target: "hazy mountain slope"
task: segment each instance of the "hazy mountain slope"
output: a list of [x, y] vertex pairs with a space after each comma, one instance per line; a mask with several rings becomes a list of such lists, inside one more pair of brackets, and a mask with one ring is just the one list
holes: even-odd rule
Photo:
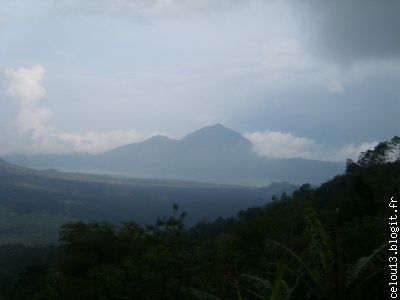
[[[273, 193], [278, 194], [275, 189], [234, 186], [225, 186], [184, 181], [141, 179], [73, 173], [64, 173], [53, 170], [40, 171], [19, 167], [4, 161], [0, 159], [0, 214], [1, 218], [0, 243], [25, 241], [30, 243], [55, 241], [59, 225], [65, 222], [75, 220], [105, 220], [115, 222], [134, 220], [140, 223], [151, 223], [159, 216], [166, 216], [170, 214], [173, 203], [177, 203], [184, 210], [188, 211], [188, 222], [192, 224], [204, 218], [212, 219], [222, 216], [230, 216], [242, 209], [263, 204], [270, 200]], [[295, 187], [287, 183], [282, 188], [288, 192], [292, 192]]]
[[29, 157], [17, 155], [8, 156], [7, 160], [26, 166], [41, 168], [55, 168], [70, 171], [81, 171], [95, 173], [107, 173], [139, 177], [180, 179], [197, 181], [261, 186], [273, 181], [289, 181], [298, 183], [309, 182], [315, 184], [319, 183], [340, 173], [344, 170], [344, 164], [298, 159], [270, 159], [259, 156], [252, 151], [252, 144], [239, 133], [218, 124], [200, 129], [179, 140], [174, 140], [161, 136], [157, 136], [140, 143], [129, 144], [98, 155], [79, 154], [63, 155], [51, 155], [41, 154]]

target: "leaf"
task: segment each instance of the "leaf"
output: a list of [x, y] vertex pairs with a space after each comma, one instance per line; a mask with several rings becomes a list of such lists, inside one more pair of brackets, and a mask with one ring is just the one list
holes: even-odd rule
[[268, 297], [271, 293], [273, 289], [273, 285], [270, 281], [259, 278], [260, 277], [244, 274], [241, 275], [247, 280], [245, 281], [249, 282], [253, 286], [255, 290], [253, 290], [249, 288], [243, 288], [248, 292], [249, 292], [258, 298], [263, 300], [268, 299]]
[[247, 281], [253, 284], [258, 290], [254, 291], [246, 288], [247, 292], [248, 291], [257, 297], [261, 299], [277, 300], [286, 299], [291, 290], [288, 285], [283, 279], [284, 274], [286, 269], [284, 265], [278, 263], [277, 268], [277, 272], [275, 280], [273, 284], [269, 280], [265, 280], [258, 277], [244, 274], [242, 276], [247, 279]]
[[281, 298], [282, 292], [282, 288], [286, 286], [287, 288], [287, 284], [286, 284], [283, 279], [284, 273], [284, 268], [280, 263], [277, 267], [277, 277], [272, 291], [271, 300], [280, 300]]
[[273, 290], [273, 286], [271, 282], [267, 280], [262, 279], [256, 276], [249, 275], [245, 274], [242, 274], [242, 275], [247, 281], [255, 286], [255, 287], [260, 288], [271, 291]]
[[[358, 259], [356, 263], [346, 272], [346, 286], [348, 286], [352, 284], [359, 279], [360, 274], [370, 265], [372, 264], [374, 260], [379, 260], [383, 255], [387, 254], [387, 252], [386, 248], [388, 244], [389, 243], [386, 243], [381, 246], [373, 251], [370, 256], [366, 257], [362, 257]], [[385, 261], [384, 258], [383, 261]]]
[[321, 266], [323, 274], [328, 274], [331, 269], [333, 260], [333, 255], [328, 243], [328, 239], [327, 235], [323, 226], [317, 217], [315, 211], [310, 207], [305, 210], [305, 220], [308, 231], [311, 237], [310, 246], [313, 256], [319, 258], [319, 262]]
[[290, 249], [278, 242], [273, 240], [267, 239], [267, 243], [268, 242], [278, 247], [283, 250], [291, 256], [306, 272], [310, 277], [315, 284], [319, 287], [320, 287], [320, 282], [313, 271], [310, 268], [299, 256]]
[[183, 290], [185, 290], [197, 298], [201, 300], [222, 300], [222, 299], [204, 291], [199, 290], [192, 288], [186, 288]]

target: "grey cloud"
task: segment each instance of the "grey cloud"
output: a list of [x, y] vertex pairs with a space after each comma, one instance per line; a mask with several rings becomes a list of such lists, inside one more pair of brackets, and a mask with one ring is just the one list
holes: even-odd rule
[[[301, 26], [306, 25], [302, 30], [313, 37], [309, 42], [309, 50], [318, 52], [322, 55], [341, 63], [346, 63], [365, 60], [372, 60], [400, 56], [400, 1], [396, 0], [284, 0], [280, 3], [288, 3], [303, 21]], [[156, 17], [179, 16], [195, 13], [206, 13], [229, 10], [233, 8], [243, 7], [253, 2], [265, 4], [278, 2], [274, 0], [117, 0], [52, 0], [54, 7], [66, 11], [124, 16], [137, 21], [145, 21]]]
[[311, 0], [297, 1], [299, 0], [289, 0], [304, 21], [309, 26], [307, 27], [316, 44], [311, 43], [312, 48], [319, 50], [323, 55], [342, 63], [349, 63], [366, 60], [376, 60], [396, 57], [400, 57], [400, 1], [394, 0], [337, 0], [333, 1]]
[[208, 13], [214, 11], [221, 11], [244, 5], [246, 5], [250, 0], [117, 0], [89, 0], [85, 1], [77, 0], [53, 0], [54, 7], [67, 10], [88, 12], [106, 14], [127, 16], [137, 20], [145, 20], [155, 17], [174, 16], [186, 13]]

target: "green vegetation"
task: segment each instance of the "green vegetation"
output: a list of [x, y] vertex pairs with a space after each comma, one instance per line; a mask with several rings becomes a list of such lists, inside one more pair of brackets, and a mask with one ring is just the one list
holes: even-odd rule
[[[205, 218], [212, 219], [234, 215], [237, 211], [248, 207], [260, 205], [271, 199], [272, 195], [284, 192], [291, 193], [298, 187], [287, 182], [273, 183], [264, 188], [220, 185], [172, 180], [148, 179], [141, 179], [73, 173], [64, 173], [51, 170], [41, 171], [20, 167], [0, 160], [0, 245], [6, 243], [22, 243], [28, 245], [45, 244], [57, 242], [59, 227], [64, 223], [75, 221], [106, 221], [115, 223], [132, 220], [142, 225], [150, 223], [158, 216], [162, 216], [169, 211], [172, 204], [177, 203], [182, 209], [192, 212], [184, 222], [190, 226]], [[212, 211], [208, 208], [213, 205]]]
[[[0, 299], [224, 299], [270, 299], [318, 299], [322, 300], [345, 299], [386, 299], [387, 281], [387, 233], [388, 200], [393, 196], [398, 197], [400, 190], [400, 161], [398, 155], [382, 160], [362, 154], [358, 162], [348, 162], [346, 173], [336, 177], [314, 189], [308, 184], [303, 185], [290, 196], [283, 194], [266, 205], [240, 211], [235, 218], [220, 218], [212, 222], [204, 221], [187, 230], [184, 225], [185, 212], [181, 212], [177, 205], [173, 205], [173, 215], [168, 218], [158, 218], [154, 224], [145, 227], [129, 221], [120, 225], [92, 222], [88, 223], [78, 222], [65, 224], [60, 230], [60, 243], [55, 247], [1, 246], [0, 251], [1, 272]], [[8, 247], [17, 247], [18, 251], [7, 251]], [[374, 149], [381, 149], [381, 144]]]
[[77, 221], [77, 220], [60, 215], [55, 215], [42, 211], [20, 214], [0, 205], [0, 245], [7, 244], [18, 244], [33, 245], [42, 244], [43, 240], [49, 243], [57, 243], [58, 231], [61, 225], [68, 222]]

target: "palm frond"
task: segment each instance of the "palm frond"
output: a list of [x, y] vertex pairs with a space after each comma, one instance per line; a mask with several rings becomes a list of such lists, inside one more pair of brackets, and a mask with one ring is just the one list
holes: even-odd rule
[[317, 286], [320, 286], [320, 281], [315, 274], [307, 264], [295, 253], [290, 249], [282, 244], [276, 241], [269, 239], [267, 239], [267, 243], [269, 243], [275, 246], [276, 246], [291, 256], [298, 264], [309, 276], [312, 280]]
[[386, 261], [387, 247], [388, 243], [385, 243], [378, 248], [373, 251], [370, 256], [366, 257], [361, 257], [351, 268], [350, 267], [346, 273], [346, 286], [349, 286], [358, 280], [362, 272], [369, 266], [373, 264], [376, 262], [379, 264], [384, 266], [384, 265]]
[[[295, 285], [291, 288], [289, 294], [291, 294], [300, 283], [301, 282], [305, 284], [309, 290], [315, 294], [318, 292], [312, 287], [310, 282], [304, 278], [304, 273], [298, 271], [293, 269], [286, 265], [282, 265], [285, 269], [286, 273], [288, 273], [296, 277], [296, 281]], [[269, 266], [274, 266], [276, 267], [280, 264], [278, 263], [267, 263], [264, 265]], [[288, 298], [289, 299], [290, 299], [289, 295]]]
[[284, 281], [283, 279], [285, 270], [283, 266], [280, 263], [277, 268], [277, 276], [273, 288], [271, 296], [271, 300], [280, 300], [284, 297], [282, 297], [283, 291], [282, 291], [285, 286], [287, 287], [287, 285]]
[[307, 231], [310, 235], [310, 246], [309, 248], [312, 253], [312, 257], [318, 257], [321, 268], [322, 274], [327, 274], [331, 270], [333, 259], [333, 254], [329, 246], [328, 237], [323, 226], [318, 218], [314, 209], [310, 207], [305, 209], [305, 220]]
[[267, 290], [271, 291], [273, 290], [273, 286], [271, 282], [268, 280], [262, 279], [256, 276], [249, 275], [245, 274], [242, 274], [242, 276], [245, 280], [251, 284], [256, 288], [259, 290], [265, 291]]
[[186, 291], [195, 297], [201, 300], [222, 300], [222, 299], [218, 297], [204, 291], [192, 288], [185, 288], [185, 292]]
[[247, 281], [253, 285], [256, 291], [251, 290], [247, 288], [244, 289], [249, 292], [258, 298], [266, 300], [280, 300], [287, 299], [287, 295], [292, 292], [287, 283], [284, 279], [283, 280], [285, 271], [286, 270], [285, 266], [281, 264], [276, 265], [277, 270], [275, 279], [272, 284], [271, 281], [259, 278], [260, 277], [244, 274], [242, 275]]

